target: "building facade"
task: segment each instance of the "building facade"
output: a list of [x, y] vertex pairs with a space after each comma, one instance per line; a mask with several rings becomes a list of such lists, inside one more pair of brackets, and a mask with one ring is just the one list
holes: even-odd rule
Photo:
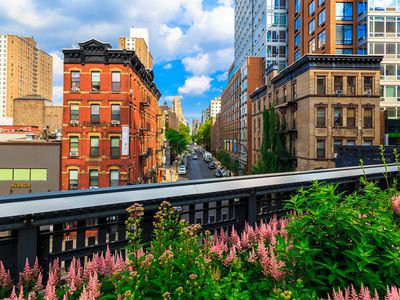
[[80, 48], [74, 49], [64, 49], [64, 102], [62, 156], [62, 190], [95, 187], [102, 187], [132, 184], [156, 181], [157, 171], [157, 116], [160, 93], [153, 82], [153, 73], [147, 70], [132, 50], [111, 49], [111, 45], [94, 39], [79, 44]]
[[193, 119], [192, 122], [192, 135], [194, 135], [198, 132], [197, 131], [201, 124], [201, 122], [202, 121]]
[[[267, 101], [271, 98], [276, 111], [279, 115], [282, 122], [280, 131], [284, 138], [284, 145], [293, 160], [294, 166], [297, 170], [308, 170], [335, 167], [335, 145], [379, 145], [381, 139], [380, 104], [379, 97], [381, 56], [351, 55], [305, 55], [298, 61], [275, 76], [272, 80], [267, 92]], [[336, 93], [339, 89], [342, 93]], [[368, 95], [365, 91], [371, 91]]]
[[25, 96], [25, 97], [14, 98], [13, 121], [14, 125], [30, 126], [28, 125], [37, 126], [41, 130], [46, 128], [52, 132], [61, 132], [63, 123], [63, 106], [53, 106], [53, 103], [49, 100], [43, 97], [37, 96]]
[[25, 37], [20, 37], [15, 35], [0, 35], [0, 118], [12, 118], [13, 110], [13, 99], [28, 95], [38, 95], [51, 100], [52, 98], [53, 74], [53, 60], [52, 56], [37, 48], [36, 43], [33, 38]]
[[220, 135], [221, 127], [220, 129], [221, 123], [221, 116], [219, 113], [215, 118], [211, 118], [211, 143], [210, 147], [211, 152], [215, 154], [222, 150], [222, 146], [219, 141], [220, 141]]
[[140, 28], [130, 27], [130, 37], [120, 37], [118, 40], [118, 45], [120, 49], [133, 50], [138, 57], [141, 62], [145, 67], [149, 69], [153, 69], [153, 58], [151, 54], [150, 49], [149, 34], [148, 29], [144, 28]]
[[220, 148], [229, 153], [232, 158], [239, 161], [240, 154], [239, 150], [240, 134], [240, 107], [241, 85], [241, 78], [240, 69], [233, 73], [232, 74], [234, 66], [232, 65], [229, 70], [230, 76], [227, 86], [222, 93], [221, 98], [220, 128], [219, 140]]
[[60, 187], [60, 164], [61, 142], [31, 141], [10, 141], [8, 142], [0, 142], [0, 195], [39, 193], [59, 191]]
[[210, 108], [209, 110], [211, 119], [212, 118], [216, 118], [216, 116], [220, 113], [221, 109], [221, 98], [219, 97], [217, 97], [210, 101]]
[[201, 124], [203, 124], [208, 120], [210, 119], [210, 108], [208, 107], [203, 110], [202, 111], [201, 120]]

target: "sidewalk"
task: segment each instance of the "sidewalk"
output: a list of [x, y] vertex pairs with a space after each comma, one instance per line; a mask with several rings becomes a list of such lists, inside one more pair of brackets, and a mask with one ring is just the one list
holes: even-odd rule
[[177, 161], [175, 161], [171, 164], [170, 168], [167, 168], [166, 178], [167, 179], [162, 182], [174, 182], [178, 181], [179, 177], [179, 176], [176, 170], [177, 170]]

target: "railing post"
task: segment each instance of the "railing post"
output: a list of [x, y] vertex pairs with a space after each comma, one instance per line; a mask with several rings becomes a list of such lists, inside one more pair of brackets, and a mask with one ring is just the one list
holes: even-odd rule
[[26, 258], [28, 258], [29, 264], [32, 265], [37, 257], [37, 251], [38, 227], [29, 225], [30, 221], [29, 219], [24, 228], [18, 229], [18, 235], [17, 258], [17, 271], [19, 272], [23, 271], [25, 264]]
[[256, 224], [257, 220], [257, 198], [253, 192], [248, 199], [248, 203], [247, 204], [248, 208], [247, 221], [250, 226], [254, 226]]
[[209, 220], [209, 203], [207, 202], [208, 203], [203, 203], [203, 224], [207, 224], [209, 223], [208, 218]]

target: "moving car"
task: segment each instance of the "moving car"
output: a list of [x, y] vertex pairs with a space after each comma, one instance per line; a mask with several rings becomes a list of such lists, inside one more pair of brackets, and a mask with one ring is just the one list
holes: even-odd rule
[[178, 173], [180, 175], [186, 175], [186, 166], [185, 165], [181, 165], [179, 168]]
[[194, 154], [192, 157], [193, 160], [197, 160], [198, 158], [197, 154]]
[[208, 168], [211, 169], [215, 169], [216, 167], [216, 163], [213, 161], [209, 163]]

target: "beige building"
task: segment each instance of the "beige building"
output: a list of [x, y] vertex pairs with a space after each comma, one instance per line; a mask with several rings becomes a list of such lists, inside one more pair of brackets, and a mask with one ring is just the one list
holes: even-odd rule
[[13, 99], [28, 95], [38, 95], [51, 101], [52, 97], [53, 71], [53, 60], [52, 56], [37, 48], [34, 39], [29, 37], [21, 37], [14, 35], [0, 35], [0, 117], [12, 117], [13, 113]]
[[[335, 145], [380, 145], [380, 110], [379, 106], [380, 64], [382, 57], [378, 56], [330, 55], [307, 55], [278, 74], [275, 68], [269, 68], [267, 78], [273, 74], [271, 79], [267, 81], [267, 90], [263, 102], [260, 94], [253, 93], [252, 98], [253, 102], [252, 113], [253, 119], [258, 129], [259, 116], [258, 101], [260, 101], [260, 111], [273, 104], [282, 121], [280, 133], [284, 136], [284, 146], [293, 158], [294, 166], [297, 170], [308, 170], [334, 167]], [[256, 139], [253, 155], [257, 156], [262, 140]]]
[[150, 51], [149, 38], [149, 34], [147, 28], [140, 28], [130, 27], [130, 37], [120, 37], [118, 41], [118, 45], [119, 49], [134, 50], [139, 59], [144, 66], [148, 69], [153, 69], [153, 59], [152, 55]]
[[210, 118], [216, 118], [217, 116], [221, 111], [221, 97], [217, 97], [210, 101], [210, 108], [209, 110]]
[[63, 107], [61, 106], [53, 106], [52, 102], [44, 97], [36, 96], [25, 96], [25, 97], [14, 98], [13, 121], [15, 125], [24, 126], [37, 126], [40, 132], [49, 125], [50, 132], [61, 131], [62, 127]]

